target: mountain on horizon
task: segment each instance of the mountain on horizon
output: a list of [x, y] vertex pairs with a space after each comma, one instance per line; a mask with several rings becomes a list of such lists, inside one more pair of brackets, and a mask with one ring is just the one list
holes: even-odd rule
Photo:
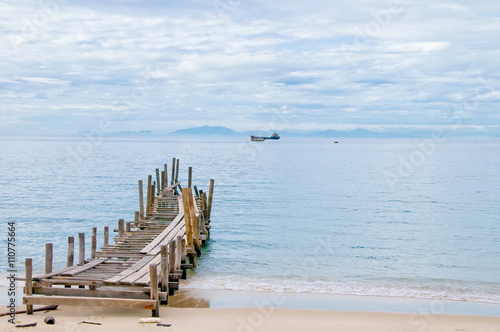
[[229, 128], [220, 126], [204, 126], [200, 127], [197, 127], [177, 130], [169, 134], [172, 135], [194, 135], [205, 136], [209, 135], [226, 136], [242, 136], [243, 134], [235, 131]]
[[[379, 131], [358, 128], [349, 130], [336, 130], [332, 129], [312, 131], [300, 130], [281, 130], [276, 132], [282, 137], [302, 137], [345, 138], [405, 138], [432, 137], [433, 130], [429, 129], [398, 129]], [[242, 132], [238, 132], [226, 127], [220, 126], [203, 126], [176, 130], [172, 132], [155, 132], [148, 130], [135, 132], [131, 131], [125, 131], [109, 133], [108, 135], [112, 136], [135, 137], [133, 136], [149, 137], [180, 136], [198, 136], [241, 137], [253, 135], [258, 136], [268, 136], [277, 131], [269, 130], [255, 130]], [[448, 137], [500, 137], [499, 131], [497, 128], [484, 131], [467, 128], [465, 129], [448, 129], [444, 131]]]

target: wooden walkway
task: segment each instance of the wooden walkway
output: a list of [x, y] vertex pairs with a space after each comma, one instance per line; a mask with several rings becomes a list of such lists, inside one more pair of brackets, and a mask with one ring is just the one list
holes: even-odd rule
[[169, 185], [166, 164], [163, 171], [156, 169], [156, 182], [150, 174], [146, 190], [146, 208], [144, 212], [142, 181], [139, 181], [139, 194], [140, 210], [135, 212], [135, 218], [133, 222], [118, 221], [118, 228], [114, 230], [117, 234], [114, 238], [114, 244], [109, 244], [109, 227], [104, 227], [104, 244], [100, 251], [96, 251], [97, 228], [92, 229], [91, 259], [85, 260], [85, 244], [84, 233], [79, 233], [79, 257], [77, 265], [73, 265], [74, 255], [74, 237], [68, 238], [67, 268], [52, 272], [52, 243], [46, 244], [46, 255], [45, 274], [40, 276], [32, 276], [32, 258], [26, 258], [25, 295], [22, 302], [27, 305], [27, 312], [31, 315], [34, 304], [44, 304], [104, 306], [151, 309], [153, 317], [159, 316], [159, 304], [168, 304], [168, 295], [173, 295], [178, 288], [179, 279], [186, 278], [186, 270], [196, 268], [196, 257], [201, 255], [201, 246], [208, 240], [210, 227], [210, 216], [214, 185], [214, 180], [210, 182], [209, 194], [191, 188], [192, 168], [188, 172], [188, 188], [182, 188], [178, 178], [179, 161], [174, 158], [172, 162], [172, 177]]

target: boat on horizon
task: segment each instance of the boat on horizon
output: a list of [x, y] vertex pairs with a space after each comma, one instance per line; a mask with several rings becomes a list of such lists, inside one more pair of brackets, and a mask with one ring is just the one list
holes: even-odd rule
[[251, 135], [250, 137], [251, 141], [259, 141], [261, 142], [269, 139], [270, 140], [276, 140], [280, 139], [280, 137], [277, 133], [273, 133], [271, 136], [267, 137], [259, 136], [255, 136]]
[[272, 139], [276, 140], [280, 139], [280, 137], [277, 133], [273, 133], [270, 137], [264, 137], [264, 139]]

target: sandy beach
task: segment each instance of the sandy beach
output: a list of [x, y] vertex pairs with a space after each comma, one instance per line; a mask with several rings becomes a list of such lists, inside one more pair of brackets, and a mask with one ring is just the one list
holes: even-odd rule
[[[16, 318], [16, 323], [25, 324], [37, 322], [37, 326], [28, 328], [34, 331], [117, 331], [123, 332], [156, 329], [165, 329], [169, 331], [195, 331], [216, 332], [235, 331], [239, 332], [262, 331], [289, 331], [293, 332], [312, 331], [373, 331], [377, 332], [426, 331], [462, 331], [487, 332], [500, 331], [500, 317], [456, 315], [433, 315], [390, 313], [284, 309], [272, 308], [218, 309], [173, 308], [167, 307], [161, 307], [161, 323], [172, 325], [168, 327], [160, 327], [153, 323], [139, 323], [139, 319], [143, 317], [150, 317], [150, 312], [146, 310], [72, 307], [61, 307], [55, 311], [47, 312], [37, 312], [30, 316], [19, 314]], [[18, 331], [19, 329], [9, 323], [7, 317], [1, 317], [0, 324], [2, 331]], [[55, 325], [46, 325], [43, 320], [47, 316], [53, 316], [56, 321]], [[101, 323], [101, 325], [92, 325], [81, 323], [83, 321]]]

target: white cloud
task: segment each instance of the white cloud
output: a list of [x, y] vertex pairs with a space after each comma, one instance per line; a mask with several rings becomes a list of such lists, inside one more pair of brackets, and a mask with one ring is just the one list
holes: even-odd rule
[[[33, 115], [44, 127], [43, 115], [50, 114], [54, 127], [73, 132], [87, 126], [92, 129], [99, 117], [115, 119], [117, 110], [128, 110], [127, 121], [142, 122], [142, 127], [163, 119], [172, 125], [172, 130], [194, 123], [226, 125], [232, 127], [250, 126], [265, 123], [265, 114], [286, 104], [291, 126], [334, 126], [338, 123], [355, 123], [359, 125], [441, 125], [444, 113], [455, 109], [457, 103], [480, 101], [472, 112], [467, 110], [467, 120], [476, 125], [497, 122], [499, 79], [493, 75], [488, 88], [476, 93], [482, 79], [499, 72], [497, 36], [500, 23], [494, 14], [500, 7], [496, 2], [490, 1], [472, 6], [444, 1], [402, 2], [402, 11], [379, 25], [378, 31], [361, 40], [359, 34], [367, 26], [375, 26], [388, 5], [387, 1], [357, 0], [339, 3], [324, 0], [275, 2], [253, 1], [217, 2], [217, 6], [196, 0], [161, 3], [150, 0], [138, 5], [134, 2], [70, 2], [48, 17], [45, 23], [26, 30], [24, 24], [42, 9], [38, 2], [9, 2], [0, 13], [1, 28], [5, 33], [0, 54], [3, 67], [0, 77], [0, 92], [4, 106], [0, 113], [16, 108]], [[13, 49], [12, 40], [20, 41]], [[57, 127], [58, 120], [67, 125]]]

